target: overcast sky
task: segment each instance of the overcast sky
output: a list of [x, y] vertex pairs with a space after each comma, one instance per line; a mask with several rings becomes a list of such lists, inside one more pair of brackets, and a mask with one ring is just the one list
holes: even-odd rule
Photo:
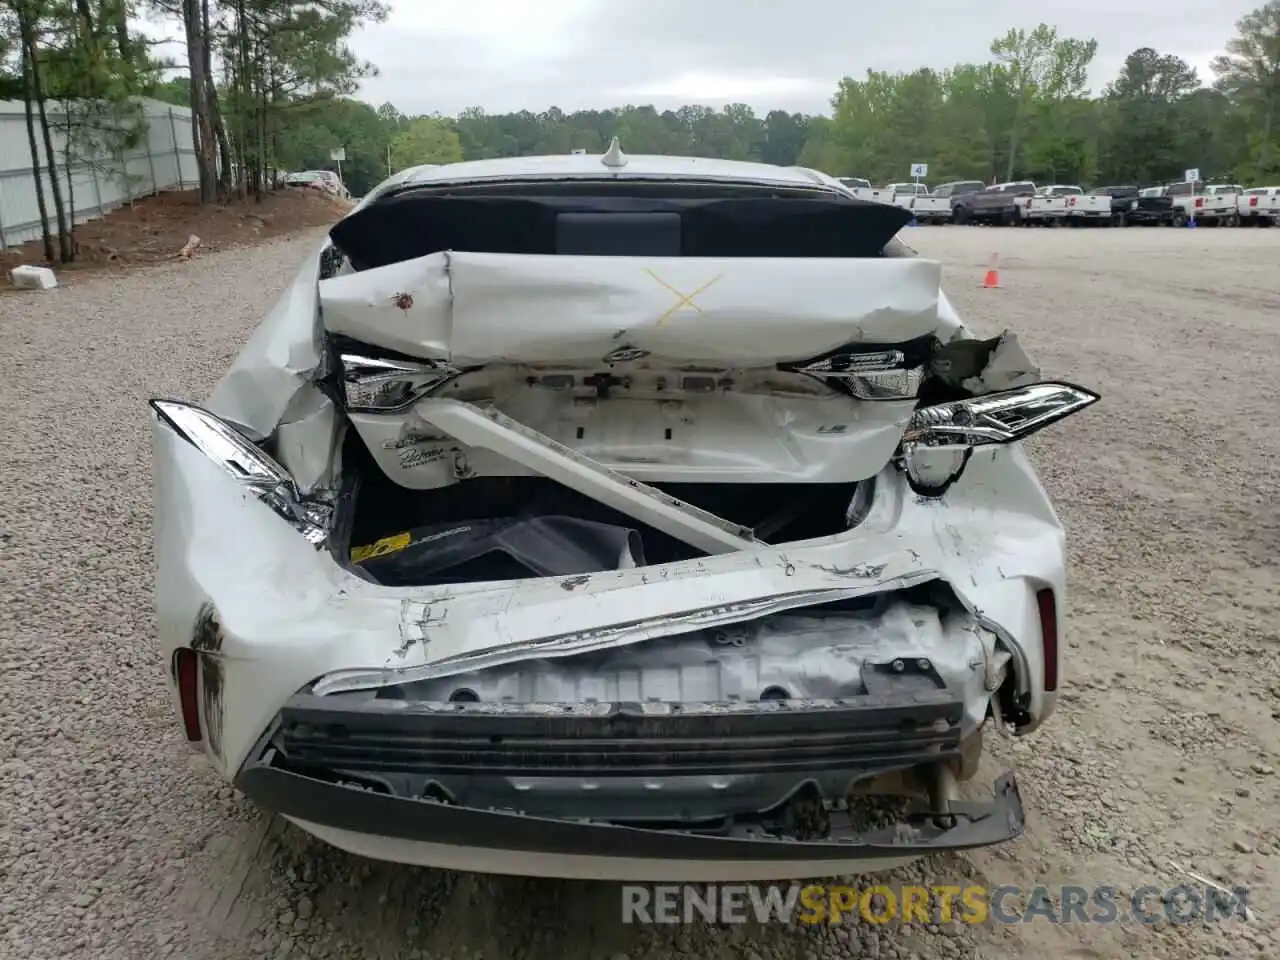
[[[839, 0], [423, 0], [390, 0], [393, 9], [387, 22], [360, 30], [351, 40], [358, 55], [378, 66], [380, 75], [365, 82], [358, 96], [377, 105], [389, 101], [405, 113], [455, 115], [471, 105], [496, 113], [528, 109], [537, 113], [553, 105], [565, 110], [651, 103], [662, 109], [696, 102], [715, 107], [744, 101], [761, 113], [774, 109], [826, 114], [839, 79], [874, 69], [898, 71], [988, 60], [990, 41], [1015, 26], [1029, 30], [1042, 21], [1057, 26], [1061, 35], [1099, 40], [1091, 81], [1095, 93], [1114, 78], [1126, 55], [1141, 45], [1181, 56], [1199, 70], [1202, 82], [1213, 81], [1207, 63], [1235, 33], [1234, 23], [1262, 0], [1044, 0], [1034, 5], [1008, 0], [950, 3], [945, 0], [904, 0], [884, 5]], [[151, 22], [146, 32], [179, 41], [180, 25]], [[183, 45], [171, 41], [157, 51], [185, 62]]]
[[453, 115], [471, 105], [495, 113], [558, 106], [565, 110], [648, 102], [662, 108], [694, 102], [716, 106], [743, 101], [762, 111], [779, 107], [793, 111], [829, 112], [829, 101], [841, 76], [861, 76], [866, 69], [903, 70], [987, 59], [990, 40], [1015, 25], [1029, 29], [1041, 20], [1057, 26], [1063, 35], [1098, 38], [1099, 50], [1092, 78], [1095, 91], [1113, 78], [1128, 52], [1144, 45], [1181, 56], [1200, 70], [1202, 82], [1212, 79], [1207, 62], [1234, 33], [1234, 22], [1261, 0], [1128, 0], [1044, 0], [1037, 4], [1000, 0], [959, 4], [905, 0], [883, 6], [837, 0], [457, 0], [447, 3], [395, 0], [388, 22], [365, 29], [352, 39], [357, 53], [380, 67], [381, 75], [365, 82], [360, 96], [375, 103], [390, 101], [403, 112]]

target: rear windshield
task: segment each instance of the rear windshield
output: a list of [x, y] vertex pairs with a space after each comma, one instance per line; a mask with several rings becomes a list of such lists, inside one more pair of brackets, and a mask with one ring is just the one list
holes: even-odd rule
[[331, 240], [358, 271], [449, 250], [503, 254], [662, 257], [864, 258], [880, 256], [891, 239], [910, 221], [913, 214], [901, 207], [864, 200], [830, 191], [760, 187], [756, 185], [678, 184], [601, 182], [504, 184], [481, 187], [450, 186], [410, 187], [382, 196], [337, 223], [330, 231]]

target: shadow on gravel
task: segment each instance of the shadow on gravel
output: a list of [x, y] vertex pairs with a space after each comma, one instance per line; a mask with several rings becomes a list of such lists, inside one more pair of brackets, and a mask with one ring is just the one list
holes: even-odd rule
[[[620, 884], [495, 876], [418, 868], [363, 859], [329, 847], [281, 819], [262, 814], [237, 796], [231, 801], [226, 835], [199, 843], [191, 856], [203, 880], [189, 884], [183, 897], [185, 907], [200, 916], [201, 933], [225, 944], [231, 956], [411, 960], [664, 960], [671, 957], [777, 960], [878, 957], [975, 957], [970, 930], [906, 930], [894, 924], [879, 927], [846, 921], [837, 925], [735, 924], [642, 925], [623, 923]], [[839, 882], [862, 887], [875, 883], [896, 885], [972, 875], [973, 867], [958, 858], [941, 856], [877, 878], [842, 878]]]

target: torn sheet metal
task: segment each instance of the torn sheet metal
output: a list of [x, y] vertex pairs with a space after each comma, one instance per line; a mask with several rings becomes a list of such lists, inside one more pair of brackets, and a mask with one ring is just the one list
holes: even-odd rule
[[994, 392], [1003, 391], [1040, 382], [1042, 378], [1040, 369], [1033, 364], [1019, 343], [1015, 334], [1007, 330], [997, 337], [986, 339], [954, 339], [937, 351], [930, 364], [930, 373], [949, 386], [962, 388], [974, 396]]
[[283, 420], [297, 393], [308, 387], [323, 363], [322, 334], [318, 324], [316, 291], [319, 281], [320, 253], [328, 244], [326, 240], [305, 262], [295, 278], [253, 333], [204, 405], [209, 411], [232, 423], [257, 442], [269, 437]]
[[323, 322], [329, 332], [409, 355], [443, 359], [449, 355], [453, 323], [446, 253], [435, 256], [396, 263], [374, 270], [340, 275], [321, 281]]
[[344, 423], [333, 401], [313, 384], [305, 384], [296, 393], [276, 431], [274, 446], [275, 457], [291, 475], [300, 493], [306, 496], [320, 489], [332, 488], [336, 481], [337, 468], [335, 452]]
[[755, 367], [808, 359], [852, 343], [896, 343], [931, 334], [949, 340], [955, 327], [940, 314], [940, 263], [914, 258], [836, 259], [671, 258], [509, 255], [450, 252], [327, 279], [319, 284], [325, 328], [374, 345], [462, 365], [497, 362], [597, 364], [622, 346], [659, 360]]
[[980, 374], [963, 380], [961, 385], [972, 394], [978, 395], [1008, 390], [1038, 382], [1043, 378], [1040, 369], [1033, 364], [1018, 342], [1016, 334], [1006, 330], [999, 338]]

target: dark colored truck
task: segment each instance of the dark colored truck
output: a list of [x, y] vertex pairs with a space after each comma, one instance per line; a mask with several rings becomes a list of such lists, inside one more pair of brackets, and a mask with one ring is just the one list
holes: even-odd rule
[[1100, 187], [1092, 192], [1096, 195], [1105, 195], [1111, 197], [1112, 222], [1116, 225], [1123, 226], [1128, 224], [1173, 225], [1177, 211], [1173, 199], [1168, 196], [1145, 196], [1137, 185], [1121, 185]]
[[1036, 187], [1032, 181], [1017, 181], [989, 186], [980, 191], [966, 194], [958, 199], [953, 206], [953, 217], [956, 223], [982, 223], [1012, 225], [1022, 222], [1025, 199], [1035, 195]]
[[948, 199], [950, 203], [952, 222], [959, 222], [956, 213], [957, 206], [963, 197], [984, 190], [986, 186], [982, 181], [970, 180], [972, 181], [955, 181], [942, 184], [934, 190], [933, 197]]

